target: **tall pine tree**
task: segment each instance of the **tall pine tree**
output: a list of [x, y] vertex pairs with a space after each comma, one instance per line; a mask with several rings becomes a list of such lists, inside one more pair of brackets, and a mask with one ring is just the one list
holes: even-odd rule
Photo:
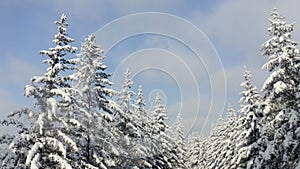
[[66, 22], [67, 16], [63, 14], [60, 20], [55, 22], [58, 27], [58, 32], [55, 36], [53, 41], [55, 45], [53, 48], [49, 48], [49, 50], [43, 50], [39, 53], [48, 57], [49, 58], [43, 61], [49, 65], [49, 66], [44, 76], [36, 76], [31, 79], [32, 83], [25, 87], [25, 96], [34, 98], [35, 102], [36, 110], [32, 111], [24, 111], [23, 113], [27, 114], [32, 122], [27, 127], [23, 127], [29, 132], [23, 132], [11, 142], [9, 148], [13, 155], [7, 156], [10, 160], [4, 160], [10, 163], [4, 164], [5, 167], [10, 168], [9, 164], [17, 168], [49, 168], [49, 166], [60, 168], [71, 168], [72, 165], [76, 163], [71, 160], [70, 153], [78, 151], [76, 144], [68, 135], [70, 133], [72, 124], [70, 107], [75, 102], [71, 96], [76, 92], [70, 85], [68, 81], [72, 80], [68, 73], [69, 70], [73, 69], [71, 60], [66, 59], [68, 53], [74, 53], [78, 49], [69, 44], [75, 40], [67, 36], [66, 28], [69, 24]]
[[168, 169], [169, 168], [181, 168], [181, 164], [174, 149], [175, 144], [173, 139], [171, 137], [171, 131], [169, 127], [166, 123], [167, 117], [166, 112], [166, 108], [162, 101], [160, 94], [157, 94], [155, 102], [155, 106], [154, 109], [152, 113], [152, 125], [151, 134], [152, 134], [151, 138], [153, 146], [152, 151], [153, 156], [151, 160], [151, 164], [155, 169], [164, 168]]
[[206, 144], [206, 140], [202, 138], [197, 134], [195, 133], [191, 133], [193, 134], [190, 134], [187, 140], [187, 148], [185, 156], [185, 164], [187, 168], [192, 169], [205, 168], [206, 160], [207, 160], [206, 155], [206, 150], [205, 152]]
[[135, 105], [135, 102], [133, 98], [135, 92], [131, 90], [132, 86], [135, 83], [132, 81], [130, 75], [131, 73], [128, 68], [124, 74], [125, 78], [122, 87], [117, 96], [117, 102], [120, 108], [120, 111], [115, 111], [115, 116], [114, 121], [116, 129], [116, 133], [115, 133], [118, 137], [118, 145], [121, 152], [120, 156], [118, 158], [118, 164], [121, 166], [126, 166], [130, 168], [138, 167], [139, 168], [148, 168], [143, 166], [148, 164], [146, 160], [147, 155], [147, 149], [145, 145], [142, 141], [143, 139], [143, 130], [141, 121], [142, 116], [138, 113], [145, 113], [139, 111], [144, 111], [143, 99], [141, 93], [139, 94], [140, 100], [138, 100], [139, 105]]
[[180, 112], [177, 117], [174, 125], [172, 130], [174, 142], [174, 151], [176, 152], [178, 161], [177, 162], [180, 168], [186, 168], [185, 161], [186, 147], [184, 134], [183, 130], [182, 119], [181, 112]]
[[260, 137], [261, 123], [262, 114], [261, 109], [261, 97], [258, 92], [256, 86], [253, 86], [252, 81], [252, 76], [250, 71], [245, 70], [244, 75], [244, 81], [240, 85], [246, 89], [242, 93], [241, 91], [242, 96], [239, 102], [240, 104], [240, 111], [239, 109], [240, 114], [238, 119], [237, 126], [238, 131], [235, 136], [236, 142], [235, 146], [237, 151], [233, 160], [232, 161], [232, 168], [258, 168], [257, 163], [254, 159], [257, 157], [260, 150], [257, 142]]
[[299, 142], [300, 138], [299, 97], [299, 60], [299, 51], [296, 47], [297, 43], [292, 40], [293, 24], [288, 24], [275, 8], [271, 14], [269, 31], [271, 38], [264, 43], [262, 49], [263, 55], [268, 57], [268, 61], [263, 65], [263, 69], [270, 71], [271, 75], [267, 79], [264, 84], [262, 89], [265, 106], [264, 110], [266, 126], [263, 131], [266, 138], [265, 145], [265, 150], [263, 154], [264, 159], [263, 163], [263, 167], [270, 168], [293, 168], [299, 161], [300, 147]]
[[113, 101], [109, 99], [114, 93], [114, 91], [108, 88], [112, 84], [107, 78], [111, 75], [105, 72], [107, 66], [103, 63], [104, 55], [103, 56], [104, 51], [96, 43], [96, 38], [94, 34], [87, 37], [81, 48], [81, 52], [76, 59], [73, 60], [77, 67], [77, 71], [72, 75], [75, 80], [75, 84], [74, 88], [81, 92], [74, 96], [77, 102], [74, 104], [76, 119], [81, 130], [75, 132], [74, 139], [78, 145], [79, 150], [75, 160], [81, 161], [80, 168], [102, 168], [111, 167], [115, 165], [112, 157], [118, 154], [114, 145], [114, 137], [110, 130], [111, 130], [109, 123], [111, 122], [111, 104]]
[[56, 21], [55, 24], [58, 25], [58, 32], [53, 40], [55, 47], [40, 51], [41, 54], [49, 58], [43, 61], [49, 65], [49, 66], [44, 76], [36, 76], [31, 79], [32, 83], [31, 85], [26, 86], [25, 96], [29, 97], [31, 96], [35, 98], [38, 109], [38, 114], [36, 114], [37, 121], [34, 126], [35, 138], [35, 142], [28, 153], [26, 161], [26, 165], [30, 165], [32, 167], [37, 166], [41, 168], [52, 165], [62, 168], [70, 168], [73, 162], [70, 158], [69, 154], [73, 151], [77, 151], [77, 147], [74, 141], [68, 136], [74, 126], [72, 122], [72, 105], [74, 102], [72, 95], [76, 92], [71, 86], [69, 82], [73, 80], [69, 75], [69, 71], [73, 69], [73, 63], [67, 59], [67, 54], [76, 52], [77, 48], [70, 45], [74, 40], [68, 36], [66, 28], [68, 26], [66, 14], [62, 14], [60, 21]]

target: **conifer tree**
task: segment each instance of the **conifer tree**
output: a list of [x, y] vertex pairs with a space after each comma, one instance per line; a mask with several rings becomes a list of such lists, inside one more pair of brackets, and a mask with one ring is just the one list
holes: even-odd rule
[[139, 130], [140, 136], [140, 137], [134, 140], [134, 144], [132, 148], [133, 153], [133, 157], [135, 157], [135, 165], [139, 168], [151, 168], [151, 164], [147, 161], [152, 158], [150, 157], [152, 156], [151, 151], [152, 144], [151, 137], [150, 128], [151, 130], [150, 118], [145, 108], [146, 104], [143, 94], [142, 86], [140, 84], [138, 90], [136, 97], [134, 107], [134, 112], [136, 116], [136, 123]]
[[237, 141], [235, 137], [237, 132], [237, 121], [238, 117], [236, 113], [236, 112], [230, 104], [227, 111], [228, 115], [228, 116], [224, 124], [224, 129], [221, 135], [220, 142], [221, 148], [217, 150], [218, 157], [213, 161], [215, 161], [214, 164], [218, 168], [230, 168], [231, 164], [231, 160], [232, 160], [234, 156], [236, 151], [235, 148], [236, 141]]
[[81, 48], [81, 52], [76, 59], [73, 60], [77, 67], [77, 71], [73, 75], [76, 84], [75, 84], [74, 88], [80, 91], [80, 95], [73, 96], [76, 98], [76, 104], [74, 104], [76, 118], [80, 127], [80, 131], [77, 131], [76, 135], [73, 136], [77, 143], [79, 150], [75, 160], [81, 161], [80, 166], [82, 168], [89, 168], [98, 167], [102, 168], [114, 166], [115, 163], [111, 156], [116, 156], [118, 153], [114, 145], [114, 137], [110, 130], [110, 125], [107, 123], [111, 122], [111, 108], [110, 104], [114, 101], [107, 99], [114, 94], [114, 91], [108, 88], [112, 83], [108, 80], [109, 74], [104, 71], [108, 68], [103, 62], [104, 57], [103, 55], [104, 51], [96, 43], [96, 38], [94, 34], [87, 37]]
[[[136, 110], [136, 106], [133, 97], [135, 94], [135, 92], [131, 90], [133, 83], [130, 76], [131, 73], [128, 68], [124, 74], [125, 78], [122, 87], [117, 96], [117, 102], [120, 109], [119, 111], [115, 111], [114, 121], [116, 129], [115, 134], [118, 138], [117, 137], [119, 149], [121, 153], [118, 157], [118, 164], [122, 166], [126, 166], [130, 168], [137, 167], [143, 168], [141, 167], [147, 163], [145, 159], [146, 154], [142, 154], [147, 151], [146, 147], [141, 144], [142, 136], [142, 132], [140, 124], [141, 120], [141, 117]], [[140, 108], [142, 108], [142, 103], [140, 103]]]
[[293, 24], [288, 24], [275, 8], [271, 14], [269, 31], [271, 38], [264, 43], [262, 49], [263, 55], [268, 57], [268, 61], [263, 65], [263, 69], [270, 71], [271, 75], [266, 80], [262, 88], [264, 102], [265, 106], [264, 110], [265, 120], [264, 134], [265, 138], [265, 150], [262, 155], [264, 158], [263, 167], [267, 166], [270, 168], [293, 168], [299, 161], [299, 157], [300, 147], [299, 142], [300, 138], [299, 97], [299, 60], [299, 49], [296, 48], [297, 43], [292, 39]]
[[242, 93], [241, 91], [242, 96], [239, 102], [240, 104], [240, 115], [238, 119], [238, 125], [237, 127], [238, 131], [235, 137], [237, 143], [235, 146], [237, 151], [233, 160], [232, 161], [232, 168], [256, 168], [258, 167], [256, 163], [255, 159], [258, 155], [259, 151], [260, 151], [258, 143], [258, 139], [260, 138], [261, 122], [262, 115], [261, 108], [261, 98], [257, 90], [256, 86], [253, 86], [252, 81], [252, 76], [250, 71], [245, 70], [244, 75], [244, 81], [240, 85], [246, 89]]
[[142, 87], [143, 86], [139, 85], [138, 91], [135, 102], [135, 112], [137, 116], [138, 120], [138, 125], [141, 130], [142, 137], [149, 137], [150, 125], [150, 118], [145, 108], [146, 104], [146, 102], [144, 98], [143, 93]]
[[39, 52], [49, 58], [43, 61], [49, 64], [47, 71], [44, 76], [36, 76], [31, 79], [32, 84], [25, 87], [25, 97], [34, 97], [37, 110], [27, 113], [29, 117], [34, 122], [28, 128], [28, 132], [23, 132], [11, 142], [9, 147], [13, 155], [9, 156], [10, 157], [16, 156], [16, 161], [13, 162], [13, 165], [18, 168], [49, 168], [49, 166], [60, 168], [71, 168], [73, 163], [69, 155], [73, 152], [77, 152], [77, 146], [67, 134], [71, 131], [72, 121], [70, 118], [65, 118], [72, 116], [72, 111], [67, 111], [74, 101], [71, 96], [75, 91], [71, 87], [69, 83], [71, 79], [67, 72], [72, 69], [73, 63], [65, 58], [67, 54], [76, 52], [77, 48], [70, 45], [69, 44], [75, 40], [67, 36], [66, 28], [68, 24], [66, 21], [67, 18], [65, 14], [62, 14], [60, 21], [56, 21], [55, 24], [58, 25], [58, 31], [53, 40], [55, 47]]
[[162, 99], [159, 93], [158, 93], [155, 99], [155, 105], [154, 110], [152, 116], [152, 133], [155, 134], [159, 134], [161, 132], [167, 132], [165, 131], [169, 128], [168, 127], [166, 123], [167, 117], [166, 112], [166, 108], [164, 104], [162, 103]]
[[128, 68], [125, 73], [124, 72], [125, 78], [124, 83], [118, 95], [117, 102], [119, 104], [120, 108], [123, 111], [117, 112], [116, 113], [116, 120], [117, 126], [124, 135], [135, 137], [138, 137], [140, 134], [138, 130], [137, 126], [134, 120], [136, 118], [134, 112], [134, 108], [133, 104], [134, 102], [132, 97], [135, 95], [135, 91], [130, 90], [133, 84], [134, 84], [130, 77], [130, 72]]
[[[0, 167], [4, 169], [9, 168], [15, 167], [16, 166], [20, 168], [26, 168], [25, 162], [27, 153], [32, 145], [33, 144], [32, 139], [28, 139], [26, 140], [21, 138], [30, 134], [30, 128], [33, 124], [33, 120], [28, 118], [32, 112], [32, 111], [27, 108], [25, 108], [20, 110], [10, 113], [6, 119], [2, 120], [0, 120], [0, 124], [1, 128], [4, 127], [9, 127], [16, 131], [16, 133], [13, 132], [11, 133], [2, 134], [1, 138], [0, 136], [0, 144], [2, 148], [1, 152], [0, 153]], [[15, 149], [9, 149], [13, 142], [15, 142], [18, 141], [18, 151], [15, 151]], [[28, 122], [24, 124], [24, 120]]]
[[206, 146], [208, 144], [207, 140], [195, 133], [193, 133], [189, 135], [187, 142], [187, 148], [185, 158], [185, 164], [186, 168], [192, 169], [205, 168], [206, 164], [207, 164], [206, 151], [207, 151]]
[[152, 115], [152, 127], [151, 131], [152, 135], [151, 138], [153, 146], [152, 152], [153, 156], [151, 162], [153, 168], [167, 168], [165, 169], [172, 168], [181, 168], [181, 164], [174, 149], [175, 144], [172, 138], [171, 137], [171, 132], [168, 125], [166, 123], [167, 118], [166, 113], [166, 108], [164, 104], [162, 103], [162, 99], [160, 95], [158, 94], [155, 101], [155, 106]]
[[235, 150], [235, 136], [237, 131], [236, 124], [238, 117], [234, 109], [229, 104], [228, 109], [228, 116], [225, 120], [220, 114], [218, 121], [215, 126], [213, 126], [210, 136], [206, 139], [205, 147], [203, 148], [204, 152], [201, 158], [200, 163], [200, 167], [207, 168], [230, 168], [231, 164], [231, 160], [234, 158]]
[[174, 151], [176, 152], [178, 160], [177, 163], [179, 164], [180, 168], [186, 168], [185, 161], [186, 147], [184, 134], [183, 129], [182, 121], [181, 112], [180, 112], [177, 117], [175, 123], [173, 127], [172, 134], [173, 132], [174, 146]]
[[212, 129], [209, 136], [206, 140], [206, 150], [208, 151], [205, 151], [203, 157], [204, 155], [205, 162], [201, 163], [200, 164], [199, 166], [203, 168], [216, 168], [217, 163], [216, 162], [216, 161], [219, 157], [219, 152], [222, 147], [224, 144], [223, 139], [224, 139], [223, 135], [225, 132], [226, 128], [225, 123], [226, 125], [226, 119], [223, 118], [221, 114], [219, 114], [218, 117], [218, 121], [212, 127]]

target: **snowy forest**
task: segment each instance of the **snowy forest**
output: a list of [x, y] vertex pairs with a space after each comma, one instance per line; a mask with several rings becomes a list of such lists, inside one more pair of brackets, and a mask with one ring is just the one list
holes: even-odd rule
[[124, 82], [120, 91], [112, 90], [110, 78], [112, 74], [108, 72], [103, 49], [96, 42], [96, 38], [94, 34], [89, 35], [82, 44], [80, 50], [70, 44], [74, 41], [67, 31], [67, 17], [64, 13], [55, 24], [58, 28], [53, 40], [53, 47], [39, 51], [42, 56], [47, 58], [42, 62], [49, 65], [45, 72], [41, 71], [42, 76], [35, 76], [31, 78], [31, 83], [25, 86], [25, 97], [33, 98], [32, 108], [25, 108], [12, 112], [4, 119], [0, 120], [1, 131], [10, 131], [0, 136], [0, 169], [41, 169], [56, 168], [69, 169], [73, 168], [92, 169], [146, 169], [150, 168], [157, 169], [248, 169], [300, 169], [300, 90], [300, 56], [296, 41], [292, 41], [292, 32], [294, 28], [294, 24], [287, 23], [282, 15], [275, 8], [271, 13], [269, 20], [270, 25], [266, 32], [271, 37], [262, 44], [262, 55], [268, 59], [261, 69], [270, 73], [260, 90], [252, 82], [252, 76], [250, 70], [246, 70], [240, 74], [245, 78], [241, 85], [244, 89], [241, 93], [239, 104], [239, 108], [228, 107], [226, 116], [219, 116], [208, 137], [204, 137], [196, 133], [192, 133], [185, 137], [182, 124], [182, 118], [179, 114], [173, 127], [167, 124], [167, 112], [161, 96], [157, 95], [151, 111], [146, 110], [142, 86], [140, 85], [137, 91], [132, 91], [133, 82], [129, 68], [124, 74]]

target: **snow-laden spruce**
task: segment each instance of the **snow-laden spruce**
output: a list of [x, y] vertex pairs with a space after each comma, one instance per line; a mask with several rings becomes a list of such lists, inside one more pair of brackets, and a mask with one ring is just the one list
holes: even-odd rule
[[104, 52], [96, 42], [96, 36], [93, 34], [87, 37], [81, 47], [81, 52], [73, 61], [76, 65], [76, 72], [72, 75], [71, 75], [74, 80], [74, 88], [81, 93], [73, 96], [76, 100], [75, 104], [73, 104], [75, 117], [71, 119], [80, 129], [76, 131], [72, 137], [76, 142], [79, 149], [77, 152], [74, 160], [81, 162], [76, 167], [85, 168], [108, 168], [116, 165], [112, 157], [118, 154], [114, 145], [115, 138], [111, 131], [109, 123], [111, 120], [112, 111], [111, 107], [113, 107], [110, 103], [114, 102], [109, 99], [115, 92], [109, 88], [112, 83], [107, 79], [111, 74], [104, 72], [107, 68], [103, 61], [105, 57], [103, 54]]
[[119, 166], [126, 166], [129, 168], [148, 168], [152, 165], [147, 162], [149, 154], [149, 136], [147, 127], [149, 122], [148, 116], [145, 109], [145, 101], [143, 97], [142, 89], [140, 86], [136, 100], [133, 99], [135, 92], [131, 90], [133, 83], [131, 79], [129, 69], [127, 69], [125, 73], [124, 82], [121, 89], [118, 93], [117, 98], [117, 102], [120, 107], [120, 111], [115, 111], [114, 117], [115, 135], [117, 136], [118, 148], [122, 153], [117, 157]]
[[122, 110], [121, 112], [117, 112], [116, 117], [116, 125], [124, 135], [127, 135], [133, 137], [140, 137], [139, 127], [136, 120], [137, 118], [137, 114], [135, 114], [133, 104], [134, 102], [132, 97], [135, 95], [135, 91], [130, 90], [133, 84], [134, 84], [130, 76], [131, 73], [128, 68], [124, 74], [125, 76], [124, 83], [121, 89], [118, 94], [117, 101], [117, 102]]
[[177, 116], [176, 120], [172, 127], [173, 138], [174, 146], [174, 150], [176, 153], [177, 154], [177, 158], [178, 168], [186, 168], [185, 160], [186, 148], [186, 144], [183, 130], [182, 119], [182, 112], [179, 112]]
[[14, 157], [4, 161], [2, 165], [8, 168], [12, 166], [19, 168], [25, 167], [34, 168], [47, 168], [51, 166], [59, 168], [70, 168], [71, 163], [73, 162], [69, 154], [78, 150], [76, 145], [68, 135], [70, 132], [71, 125], [69, 121], [73, 111], [69, 110], [74, 101], [71, 94], [77, 92], [70, 86], [70, 80], [72, 80], [68, 74], [69, 71], [73, 69], [71, 61], [66, 59], [67, 55], [76, 52], [77, 48], [69, 44], [75, 40], [67, 36], [66, 28], [69, 24], [66, 22], [67, 16], [63, 14], [60, 20], [55, 22], [58, 27], [58, 32], [55, 36], [53, 41], [55, 46], [46, 50], [39, 52], [49, 58], [43, 61], [49, 64], [46, 73], [42, 76], [36, 76], [31, 79], [31, 84], [25, 87], [25, 97], [33, 97], [35, 100], [35, 110], [29, 112], [27, 111], [24, 112], [27, 116], [29, 123], [27, 128], [27, 132], [21, 132], [9, 145], [10, 151], [13, 155], [7, 157]]
[[265, 125], [261, 141], [264, 145], [264, 150], [261, 154], [263, 168], [294, 168], [299, 161], [300, 143], [300, 137], [299, 92], [300, 87], [299, 85], [300, 69], [299, 71], [300, 64], [299, 49], [296, 47], [297, 43], [292, 40], [292, 33], [294, 25], [292, 24], [288, 24], [276, 9], [274, 9], [269, 20], [270, 22], [270, 27], [268, 28], [271, 38], [264, 43], [262, 49], [263, 55], [268, 57], [268, 61], [263, 65], [263, 69], [270, 71], [271, 75], [266, 80], [262, 88], [264, 102], [265, 106], [264, 111], [265, 119], [264, 117]]
[[138, 117], [139, 121], [137, 121], [138, 125], [142, 131], [141, 132], [141, 137], [144, 138], [149, 138], [150, 134], [150, 117], [148, 113], [145, 108], [146, 104], [146, 102], [143, 94], [143, 90], [141, 85], [139, 85], [138, 91], [136, 97], [136, 99], [134, 105], [133, 105], [136, 112], [136, 114]]
[[185, 164], [186, 168], [191, 169], [205, 168], [207, 162], [206, 153], [209, 150], [205, 149], [207, 148], [207, 140], [203, 137], [200, 136], [196, 133], [194, 132], [190, 134], [186, 141], [187, 147], [186, 153], [184, 159], [185, 157]]
[[175, 168], [183, 168], [182, 161], [180, 158], [175, 150], [176, 145], [174, 141], [171, 137], [171, 132], [172, 132], [169, 127], [166, 123], [167, 117], [166, 112], [166, 108], [162, 101], [162, 99], [159, 93], [158, 93], [155, 100], [155, 104], [154, 109], [152, 113], [152, 118], [151, 139], [153, 142], [153, 147], [152, 151], [153, 155], [151, 158], [151, 163], [154, 169], [164, 168], [168, 169]]
[[260, 150], [257, 142], [260, 137], [261, 123], [262, 114], [261, 109], [262, 103], [261, 97], [258, 92], [256, 86], [253, 86], [252, 81], [252, 76], [250, 71], [245, 70], [244, 75], [244, 81], [240, 85], [246, 89], [242, 93], [241, 91], [242, 96], [239, 102], [240, 104], [240, 108], [239, 112], [240, 114], [237, 123], [237, 131], [235, 136], [236, 144], [233, 146], [237, 149], [231, 162], [231, 167], [234, 168], [248, 168], [246, 169], [255, 168], [259, 167], [258, 161], [254, 158], [257, 157]]
[[217, 139], [212, 144], [211, 146], [212, 150], [210, 150], [209, 155], [209, 160], [208, 167], [211, 168], [229, 168], [231, 165], [231, 159], [233, 158], [235, 151], [235, 141], [236, 141], [234, 137], [236, 134], [237, 130], [236, 126], [238, 117], [236, 112], [234, 108], [230, 105], [228, 107], [227, 114], [227, 118], [223, 120], [222, 119], [220, 120], [221, 124], [217, 130], [213, 130], [212, 135], [213, 135], [212, 139]]

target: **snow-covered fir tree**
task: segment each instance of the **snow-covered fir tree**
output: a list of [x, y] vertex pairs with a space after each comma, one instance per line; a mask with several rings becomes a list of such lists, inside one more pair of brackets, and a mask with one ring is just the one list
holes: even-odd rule
[[140, 84], [138, 90], [136, 97], [135, 104], [135, 112], [139, 120], [138, 123], [138, 125], [142, 131], [141, 132], [141, 137], [149, 137], [150, 129], [150, 117], [145, 108], [146, 104], [146, 102], [144, 98], [143, 93], [142, 87]]
[[104, 51], [96, 43], [96, 38], [94, 34], [87, 37], [81, 48], [81, 52], [76, 59], [73, 60], [77, 67], [77, 71], [72, 75], [75, 80], [75, 84], [74, 88], [81, 92], [79, 95], [74, 96], [76, 99], [75, 110], [74, 110], [77, 122], [81, 129], [73, 136], [77, 143], [79, 150], [75, 160], [81, 161], [80, 168], [105, 168], [114, 166], [115, 164], [112, 157], [117, 155], [118, 153], [114, 145], [115, 138], [111, 132], [111, 126], [107, 123], [111, 122], [111, 103], [114, 101], [107, 99], [114, 94], [114, 90], [107, 88], [112, 84], [107, 78], [111, 75], [105, 72], [107, 66], [103, 63], [104, 55], [103, 56]]
[[136, 120], [135, 119], [137, 118], [135, 113], [134, 112], [134, 105], [133, 107], [134, 101], [132, 97], [135, 95], [135, 92], [131, 90], [132, 86], [135, 83], [132, 81], [130, 75], [131, 73], [128, 68], [124, 74], [125, 75], [125, 79], [121, 89], [117, 97], [117, 103], [119, 104], [120, 108], [122, 111], [121, 112], [117, 112], [116, 116], [116, 120], [117, 126], [123, 134], [132, 137], [139, 137], [140, 135]]
[[271, 14], [269, 31], [271, 38], [264, 43], [262, 49], [263, 55], [268, 57], [267, 62], [263, 65], [263, 69], [270, 71], [271, 75], [266, 80], [262, 88], [264, 102], [265, 106], [264, 110], [265, 120], [265, 126], [263, 132], [263, 138], [265, 138], [264, 152], [262, 154], [263, 159], [262, 168], [294, 168], [299, 163], [300, 141], [299, 94], [299, 66], [299, 49], [296, 48], [297, 43], [292, 40], [293, 24], [288, 24], [275, 8]]
[[137, 139], [135, 139], [135, 143], [132, 149], [134, 153], [133, 156], [136, 157], [135, 162], [137, 167], [140, 168], [151, 168], [151, 164], [148, 162], [151, 156], [152, 156], [151, 151], [152, 144], [151, 137], [151, 120], [149, 115], [145, 108], [146, 104], [143, 94], [142, 86], [140, 84], [138, 90], [136, 97], [134, 106], [134, 110], [137, 118], [136, 121], [138, 127], [140, 131], [140, 137]]
[[206, 144], [205, 144], [207, 152], [206, 150], [203, 155], [205, 160], [202, 164], [200, 161], [199, 167], [202, 168], [216, 168], [215, 159], [217, 159], [219, 155], [218, 152], [224, 144], [223, 143], [223, 134], [226, 128], [225, 127], [225, 123], [226, 119], [223, 118], [221, 113], [220, 115], [219, 113], [218, 118], [216, 124], [213, 125], [209, 136], [206, 140]]
[[[30, 134], [30, 128], [33, 124], [32, 120], [28, 118], [32, 112], [27, 108], [26, 108], [10, 113], [6, 119], [0, 121], [0, 124], [1, 128], [4, 127], [11, 127], [10, 131], [11, 130], [16, 130], [16, 132], [12, 132], [3, 134], [0, 138], [0, 147], [2, 148], [0, 154], [0, 167], [4, 169], [5, 168], [11, 168], [15, 166], [19, 167], [20, 168], [26, 168], [25, 162], [26, 158], [26, 152], [28, 152], [30, 148], [33, 144], [33, 139], [26, 139], [28, 140], [23, 139], [21, 139]], [[17, 149], [11, 149], [10, 144], [11, 146], [12, 142], [16, 142], [17, 139], [18, 143], [17, 145], [18, 147], [18, 151], [14, 151]], [[23, 121], [26, 120], [26, 123]]]
[[159, 93], [158, 93], [155, 100], [155, 105], [154, 109], [152, 113], [152, 125], [151, 134], [152, 132], [151, 138], [153, 146], [152, 151], [153, 156], [151, 160], [151, 164], [155, 169], [164, 168], [168, 169], [169, 168], [180, 168], [182, 167], [180, 161], [177, 156], [176, 151], [174, 151], [175, 145], [174, 141], [171, 137], [171, 131], [169, 127], [166, 123], [167, 117], [166, 112], [166, 108], [162, 101], [162, 99]]
[[166, 112], [166, 108], [164, 104], [162, 103], [162, 99], [160, 94], [158, 93], [155, 99], [155, 105], [154, 109], [152, 113], [152, 128], [151, 132], [154, 134], [158, 134], [162, 132], [166, 132], [167, 129], [168, 131], [168, 125], [166, 123], [167, 117]]
[[[149, 168], [146, 158], [147, 158], [148, 150], [146, 144], [143, 143], [143, 136], [142, 117], [139, 111], [144, 111], [143, 104], [143, 98], [140, 98], [139, 103], [140, 105], [136, 107], [133, 97], [135, 94], [135, 92], [131, 90], [133, 83], [130, 76], [131, 73], [128, 68], [125, 73], [124, 72], [125, 77], [123, 85], [117, 96], [117, 102], [120, 109], [119, 111], [115, 111], [114, 122], [116, 128], [115, 131], [115, 136], [117, 134], [118, 148], [121, 152], [117, 158], [119, 166], [127, 166], [128, 168], [132, 168], [136, 167], [141, 168]], [[141, 109], [137, 112], [136, 110], [138, 107]], [[140, 97], [142, 97], [140, 92]]]
[[181, 112], [178, 113], [180, 114], [178, 114], [174, 125], [172, 129], [172, 133], [174, 141], [174, 151], [176, 152], [178, 160], [178, 164], [180, 165], [180, 168], [186, 168], [185, 161], [186, 147], [184, 133], [183, 131], [182, 118]]
[[231, 160], [232, 160], [235, 154], [235, 147], [236, 141], [237, 141], [235, 137], [237, 132], [237, 121], [238, 117], [236, 112], [232, 106], [230, 104], [228, 107], [227, 114], [227, 118], [224, 122], [224, 129], [221, 136], [220, 144], [222, 145], [220, 149], [217, 150], [218, 157], [215, 159], [213, 164], [218, 168], [230, 168], [232, 164], [231, 165]]
[[261, 121], [262, 116], [261, 107], [261, 99], [260, 95], [257, 90], [256, 86], [253, 86], [252, 81], [252, 76], [250, 71], [245, 70], [244, 75], [244, 80], [240, 85], [246, 89], [242, 93], [241, 91], [242, 96], [239, 102], [240, 104], [240, 108], [239, 112], [240, 114], [237, 123], [237, 129], [238, 131], [234, 137], [236, 141], [236, 151], [233, 159], [231, 163], [233, 168], [246, 168], [248, 169], [253, 168], [257, 168], [257, 161], [255, 161], [255, 157], [257, 157], [260, 150], [257, 142], [260, 137]]
[[227, 118], [223, 118], [220, 114], [217, 122], [212, 128], [212, 130], [209, 136], [206, 140], [206, 142], [202, 145], [205, 146], [201, 149], [205, 150], [200, 152], [204, 155], [201, 156], [199, 160], [199, 167], [202, 168], [230, 168], [231, 164], [231, 160], [234, 158], [235, 152], [235, 136], [237, 131], [236, 124], [238, 117], [234, 109], [229, 105], [228, 107]]
[[206, 139], [205, 139], [197, 134], [198, 133], [193, 133], [191, 134], [190, 134], [187, 140], [187, 148], [185, 156], [185, 164], [186, 168], [191, 169], [205, 168], [205, 164], [207, 164], [206, 151], [207, 151], [206, 147], [207, 143]]
[[[62, 14], [60, 21], [56, 21], [55, 24], [58, 25], [58, 32], [55, 36], [53, 41], [55, 45], [53, 48], [49, 48], [49, 50], [43, 50], [39, 53], [48, 57], [44, 62], [50, 64], [44, 76], [36, 76], [31, 79], [32, 83], [25, 87], [25, 96], [34, 98], [35, 102], [36, 110], [29, 113], [29, 118], [33, 119], [34, 123], [28, 127], [29, 132], [22, 133], [11, 142], [9, 147], [11, 151], [17, 159], [12, 165], [17, 168], [49, 168], [49, 166], [60, 168], [71, 168], [72, 163], [74, 163], [69, 155], [72, 152], [77, 151], [77, 146], [67, 134], [70, 132], [72, 124], [69, 118], [65, 118], [71, 116], [71, 111], [67, 111], [74, 101], [71, 96], [75, 92], [70, 86], [69, 81], [73, 79], [65, 73], [72, 69], [72, 63], [66, 59], [66, 54], [76, 52], [77, 48], [69, 44], [75, 40], [67, 36], [66, 28], [68, 24], [66, 21], [67, 18], [65, 14]], [[64, 71], [64, 75], [60, 73]]]

